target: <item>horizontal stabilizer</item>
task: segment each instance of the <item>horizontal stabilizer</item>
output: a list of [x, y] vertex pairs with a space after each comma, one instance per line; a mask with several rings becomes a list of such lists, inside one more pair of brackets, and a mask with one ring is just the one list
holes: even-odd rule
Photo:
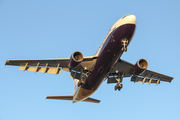
[[50, 99], [63, 100], [73, 100], [73, 96], [75, 95], [59, 95], [55, 96], [47, 96], [46, 99]]
[[[75, 95], [59, 95], [55, 96], [47, 96], [46, 99], [50, 99], [61, 100], [73, 100], [73, 96]], [[101, 101], [99, 100], [98, 100], [88, 97], [90, 98], [88, 98], [84, 100], [83, 101], [83, 102], [87, 102], [98, 103]]]
[[90, 98], [88, 98], [84, 100], [83, 101], [83, 102], [87, 102], [98, 103], [101, 101], [99, 100], [98, 100], [88, 97]]

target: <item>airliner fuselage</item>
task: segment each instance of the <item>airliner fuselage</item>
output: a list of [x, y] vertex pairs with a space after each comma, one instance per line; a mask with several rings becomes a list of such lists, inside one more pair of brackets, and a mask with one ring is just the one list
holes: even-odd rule
[[76, 101], [82, 100], [88, 97], [95, 92], [103, 81], [107, 76], [109, 71], [112, 69], [113, 69], [113, 65], [117, 62], [123, 53], [125, 48], [126, 50], [128, 45], [131, 41], [135, 30], [136, 24], [136, 17], [133, 15], [126, 15], [117, 21], [112, 27], [103, 41], [103, 42], [99, 48], [95, 56], [98, 56], [96, 63], [93, 70], [92, 69], [91, 73], [85, 81], [85, 83], [78, 89], [74, 99], [74, 103]]

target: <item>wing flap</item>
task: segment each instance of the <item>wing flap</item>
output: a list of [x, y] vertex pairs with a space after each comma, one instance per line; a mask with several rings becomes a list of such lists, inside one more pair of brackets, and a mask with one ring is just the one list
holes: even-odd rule
[[[108, 84], [113, 83], [118, 83], [117, 79], [119, 78], [115, 77], [111, 77], [109, 78], [108, 78], [107, 82]], [[120, 82], [122, 82], [122, 79], [120, 79]]]
[[107, 82], [108, 84], [111, 83], [117, 83], [117, 81], [114, 77], [112, 78], [108, 78]]
[[135, 82], [139, 82], [144, 84], [145, 83], [149, 83], [149, 85], [153, 83], [154, 84], [158, 84], [156, 85], [160, 84], [160, 81], [159, 80], [155, 80], [152, 78], [148, 79], [150, 78], [143, 78], [135, 76], [132, 76], [131, 79], [131, 81], [135, 83]]
[[36, 72], [48, 73], [55, 74], [60, 74], [61, 72], [61, 68], [51, 68], [37, 67], [39, 68], [35, 67], [32, 67], [20, 66], [19, 70], [33, 71]]

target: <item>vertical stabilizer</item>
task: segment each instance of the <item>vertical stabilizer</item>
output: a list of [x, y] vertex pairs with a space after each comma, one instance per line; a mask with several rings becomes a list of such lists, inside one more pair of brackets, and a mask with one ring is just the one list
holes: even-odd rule
[[78, 88], [78, 84], [79, 80], [74, 78], [73, 77], [73, 82], [74, 90], [74, 94], [75, 94]]

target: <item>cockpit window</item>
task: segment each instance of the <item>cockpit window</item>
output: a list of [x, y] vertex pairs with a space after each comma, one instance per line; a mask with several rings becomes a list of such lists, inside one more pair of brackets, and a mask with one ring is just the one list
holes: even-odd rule
[[123, 19], [131, 14], [128, 14], [122, 17], [122, 19]]

